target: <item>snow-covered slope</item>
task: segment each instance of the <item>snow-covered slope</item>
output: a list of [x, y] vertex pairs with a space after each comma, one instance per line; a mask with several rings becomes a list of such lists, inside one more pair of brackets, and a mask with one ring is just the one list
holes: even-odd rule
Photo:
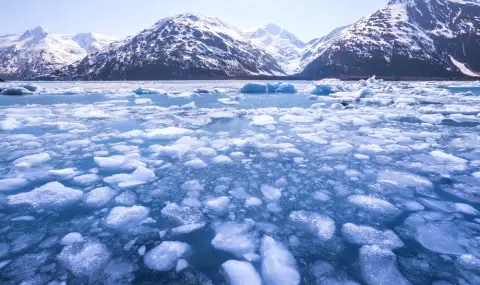
[[277, 61], [269, 54], [246, 39], [242, 32], [216, 18], [193, 14], [183, 14], [163, 19], [151, 27], [134, 36], [112, 45], [98, 53], [88, 56], [79, 63], [57, 72], [45, 79], [121, 80], [185, 79], [195, 79], [224, 78], [263, 75], [283, 75], [284, 73]]
[[264, 26], [266, 27], [256, 28], [244, 32], [246, 36], [258, 46], [264, 49], [278, 60], [285, 72], [290, 74], [296, 71], [300, 62], [300, 56], [306, 46], [306, 44], [300, 40], [293, 34], [275, 24], [268, 24]]
[[26, 78], [40, 74], [49, 72], [70, 64], [83, 58], [88, 54], [97, 51], [115, 40], [113, 38], [97, 34], [59, 35], [49, 33], [41, 26], [27, 31], [20, 35], [13, 34], [0, 36], [0, 77], [5, 78]]
[[303, 76], [312, 77], [337, 76], [361, 76], [375, 74], [383, 76], [420, 77], [455, 77], [464, 75], [458, 65], [451, 61], [451, 57], [473, 72], [480, 70], [480, 1], [452, 0], [392, 0], [385, 7], [347, 28], [342, 30], [334, 37], [322, 45], [312, 47], [302, 59]]

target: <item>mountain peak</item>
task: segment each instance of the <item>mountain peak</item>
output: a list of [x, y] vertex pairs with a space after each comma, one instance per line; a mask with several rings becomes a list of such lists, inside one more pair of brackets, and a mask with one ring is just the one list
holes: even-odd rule
[[47, 34], [48, 36], [48, 31], [41, 25], [38, 26], [32, 29], [25, 31], [21, 37], [21, 39], [24, 39], [29, 37], [33, 37], [37, 40], [43, 39]]
[[272, 35], [278, 35], [282, 32], [283, 28], [282, 28], [277, 25], [273, 23], [268, 23], [264, 28], [266, 32]]

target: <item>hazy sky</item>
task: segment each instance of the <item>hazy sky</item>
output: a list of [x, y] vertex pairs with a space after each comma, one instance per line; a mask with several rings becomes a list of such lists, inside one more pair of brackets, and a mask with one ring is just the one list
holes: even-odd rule
[[370, 14], [384, 5], [387, 0], [0, 0], [0, 34], [19, 33], [42, 24], [46, 29], [53, 33], [64, 33], [93, 32], [102, 33], [118, 37], [132, 35], [152, 25], [161, 18], [185, 12], [191, 12], [218, 17], [231, 24], [243, 29], [253, 27], [262, 26], [267, 23], [275, 23], [295, 34], [301, 39], [305, 41], [324, 35], [336, 27], [351, 23], [364, 16]]

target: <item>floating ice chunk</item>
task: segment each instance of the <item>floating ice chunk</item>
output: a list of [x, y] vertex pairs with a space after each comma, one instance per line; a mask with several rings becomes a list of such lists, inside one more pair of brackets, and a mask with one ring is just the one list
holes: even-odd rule
[[168, 128], [157, 129], [151, 130], [143, 135], [146, 139], [161, 140], [175, 139], [178, 138], [188, 135], [190, 135], [194, 134], [194, 131], [189, 129], [174, 127], [166, 127]]
[[332, 142], [332, 147], [326, 150], [326, 154], [333, 155], [347, 154], [348, 153], [352, 151], [354, 147], [350, 144], [345, 142], [341, 142], [337, 143], [338, 142]]
[[297, 115], [288, 114], [279, 118], [279, 121], [286, 123], [292, 124], [299, 123], [312, 123], [314, 120], [314, 118], [312, 117]]
[[261, 191], [265, 198], [269, 201], [275, 201], [281, 198], [281, 193], [280, 189], [265, 184], [261, 186]]
[[67, 169], [49, 170], [47, 173], [51, 176], [58, 179], [67, 179], [72, 177], [76, 175], [77, 172], [76, 172], [75, 168], [65, 168]]
[[193, 101], [189, 103], [181, 106], [180, 108], [186, 110], [190, 109], [194, 109], [197, 108], [195, 102]]
[[178, 273], [182, 271], [188, 267], [189, 265], [188, 261], [187, 261], [184, 259], [179, 259], [177, 262], [175, 270], [177, 274]]
[[108, 203], [116, 195], [116, 191], [112, 189], [109, 187], [100, 187], [102, 188], [97, 188], [92, 190], [85, 195], [84, 200], [85, 204], [90, 207], [94, 207], [97, 208], [102, 207]]
[[386, 150], [382, 148], [378, 145], [374, 144], [369, 144], [371, 145], [361, 145], [359, 149], [360, 152], [365, 153], [374, 153], [372, 154], [384, 153]]
[[355, 206], [364, 211], [369, 212], [376, 214], [381, 214], [391, 216], [398, 216], [402, 212], [389, 202], [380, 198], [375, 197], [371, 196], [359, 195], [352, 195], [347, 198], [347, 202]]
[[89, 140], [76, 140], [72, 141], [69, 141], [65, 143], [66, 146], [77, 147], [83, 147], [87, 146], [91, 144], [91, 141]]
[[57, 255], [57, 259], [61, 264], [72, 272], [75, 276], [82, 277], [94, 277], [106, 267], [111, 257], [111, 255], [107, 247], [101, 243], [84, 239], [83, 241], [78, 241], [63, 248], [59, 255]]
[[480, 284], [480, 260], [472, 255], [468, 254], [464, 254], [459, 257], [455, 262], [455, 264], [458, 269], [464, 278], [470, 282], [470, 284]]
[[8, 178], [6, 179], [0, 179], [0, 192], [4, 192], [17, 190], [18, 189], [24, 187], [29, 184], [29, 181], [27, 179], [23, 178]]
[[462, 234], [463, 230], [456, 225], [451, 221], [431, 221], [424, 218], [417, 214], [412, 214], [406, 219], [402, 228], [406, 230], [405, 232], [409, 237], [414, 239], [425, 248], [433, 252], [444, 254], [460, 255], [465, 253], [464, 247], [468, 241]]
[[78, 184], [87, 185], [95, 182], [101, 179], [100, 178], [98, 175], [94, 174], [87, 174], [83, 175], [77, 176], [73, 178], [73, 181]]
[[132, 93], [134, 93], [138, 95], [154, 94], [161, 95], [167, 95], [167, 92], [163, 90], [159, 89], [149, 88], [144, 88], [140, 87], [132, 91]]
[[194, 224], [201, 223], [203, 219], [203, 215], [199, 212], [188, 207], [181, 207], [175, 203], [168, 203], [161, 211], [162, 216], [178, 224], [183, 225]]
[[51, 159], [50, 155], [47, 153], [40, 153], [38, 154], [25, 156], [21, 158], [15, 160], [13, 163], [16, 167], [32, 167], [37, 166]]
[[300, 228], [305, 229], [317, 237], [322, 241], [326, 241], [331, 239], [335, 232], [335, 223], [330, 217], [313, 212], [305, 211], [294, 211], [289, 214], [289, 219], [296, 227]]
[[152, 100], [148, 98], [137, 98], [139, 99], [135, 99], [134, 103], [138, 105], [142, 105], [151, 104], [152, 102]]
[[168, 241], [163, 241], [162, 243], [149, 251], [144, 255], [144, 262], [147, 267], [153, 270], [160, 271], [168, 271], [174, 267], [179, 259], [183, 258], [190, 250], [190, 246], [187, 244], [182, 242]]
[[231, 105], [238, 105], [239, 103], [240, 102], [234, 101], [234, 98], [221, 98], [216, 101], [218, 101], [224, 104]]
[[83, 241], [82, 236], [80, 233], [76, 232], [71, 232], [63, 237], [60, 241], [60, 245], [67, 246], [68, 246], [78, 241]]
[[206, 201], [205, 204], [206, 208], [212, 210], [219, 212], [221, 212], [225, 210], [230, 202], [230, 199], [226, 196], [220, 196], [222, 197], [213, 198]]
[[208, 166], [203, 160], [199, 159], [194, 159], [189, 161], [184, 164], [185, 166], [190, 167], [196, 169], [202, 169], [207, 167]]
[[9, 108], [4, 110], [5, 114], [9, 117], [19, 118], [22, 119], [30, 117], [48, 117], [53, 115], [50, 109], [48, 108]]
[[14, 118], [7, 118], [4, 120], [0, 121], [0, 130], [9, 131], [20, 127], [22, 124]]
[[134, 169], [140, 166], [145, 167], [145, 163], [139, 161], [140, 155], [135, 153], [135, 154], [120, 155], [116, 155], [108, 157], [94, 157], [94, 160], [97, 165], [102, 168], [109, 168], [116, 169], [120, 168], [125, 169]]
[[204, 190], [204, 186], [197, 180], [191, 180], [182, 184], [181, 188], [186, 191], [202, 191]]
[[389, 249], [393, 249], [403, 247], [404, 245], [397, 235], [391, 230], [381, 231], [371, 227], [348, 223], [343, 225], [341, 231], [343, 238], [347, 241], [352, 244], [363, 246], [364, 245], [377, 245]]
[[255, 116], [252, 120], [251, 125], [256, 126], [263, 126], [276, 124], [276, 123], [275, 119], [271, 116], [267, 115], [258, 115], [260, 116]]
[[107, 217], [105, 221], [105, 225], [110, 228], [117, 229], [124, 229], [129, 227], [138, 225], [147, 218], [149, 213], [149, 209], [142, 206], [135, 206], [129, 207], [119, 206], [112, 209]]
[[315, 95], [328, 95], [334, 92], [330, 86], [323, 84], [318, 84], [307, 87], [304, 91], [304, 92]]
[[82, 199], [83, 195], [82, 191], [66, 187], [62, 184], [58, 182], [51, 182], [29, 192], [7, 196], [7, 202], [10, 206], [23, 205], [27, 205], [37, 209], [56, 209], [65, 207], [75, 203]]
[[240, 89], [240, 92], [243, 93], [268, 93], [269, 91], [268, 85], [263, 83], [248, 83]]
[[443, 115], [439, 114], [424, 114], [426, 115], [421, 115], [419, 118], [421, 121], [433, 124], [441, 124], [442, 122], [445, 118]]
[[408, 200], [410, 201], [405, 201], [401, 203], [404, 205], [406, 210], [414, 212], [416, 211], [420, 211], [424, 210], [425, 207], [420, 203], [416, 201]]
[[324, 202], [331, 200], [331, 197], [325, 193], [321, 191], [315, 191], [312, 195], [313, 199]]
[[428, 189], [434, 187], [431, 181], [423, 177], [409, 173], [389, 170], [386, 170], [379, 173], [377, 177], [377, 182], [382, 184], [391, 185], [397, 187], [405, 188], [410, 187], [418, 189], [426, 188]]
[[31, 95], [35, 93], [23, 87], [8, 87], [4, 89], [1, 92], [2, 95]]
[[176, 227], [171, 229], [170, 234], [170, 236], [174, 236], [183, 234], [187, 234], [193, 232], [202, 228], [207, 224], [203, 223], [195, 223], [193, 224], [189, 224]]
[[33, 216], [23, 215], [25, 216], [18, 216], [10, 219], [10, 221], [14, 221], [12, 222], [19, 221], [34, 221], [35, 219], [35, 217]]
[[114, 200], [116, 204], [130, 206], [134, 205], [136, 200], [136, 194], [130, 191], [126, 191], [115, 197], [115, 200]]
[[464, 122], [480, 122], [480, 118], [473, 115], [454, 114], [453, 114], [452, 113], [449, 117], [449, 119], [453, 120], [453, 121], [461, 123]]
[[264, 236], [262, 242], [261, 251], [262, 259], [261, 268], [263, 280], [265, 285], [274, 285], [278, 284], [289, 285], [295, 285], [300, 284], [300, 275], [296, 268], [296, 263], [291, 253], [279, 243], [269, 236]]
[[106, 119], [111, 117], [112, 116], [106, 113], [102, 110], [92, 105], [88, 106], [76, 108], [72, 110], [72, 116], [76, 118], [95, 119]]
[[387, 249], [383, 249], [376, 245], [371, 246], [365, 245], [360, 250], [359, 261], [361, 276], [365, 283], [369, 285], [383, 285], [387, 284], [406, 285], [412, 285], [401, 273], [398, 269], [396, 263], [396, 257], [394, 253]]
[[315, 143], [322, 145], [324, 145], [328, 144], [328, 141], [318, 135], [314, 133], [309, 133], [305, 134], [299, 134], [297, 135], [307, 141]]
[[116, 174], [112, 176], [104, 178], [104, 181], [110, 184], [116, 185], [121, 188], [124, 188], [136, 186], [144, 184], [151, 182], [156, 179], [155, 173], [151, 170], [144, 167], [140, 166], [131, 174]]
[[251, 231], [253, 226], [253, 220], [249, 220], [244, 223], [228, 222], [223, 224], [216, 229], [216, 235], [211, 243], [214, 248], [224, 251], [229, 252], [235, 255], [240, 258], [246, 254], [255, 253], [256, 248], [255, 237]]
[[168, 157], [172, 159], [180, 159], [186, 154], [192, 150], [192, 149], [189, 145], [183, 144], [177, 144], [169, 146], [155, 145], [151, 145], [147, 150], [154, 153], [159, 156], [163, 156]]
[[274, 92], [278, 93], [282, 93], [293, 94], [297, 92], [297, 91], [294, 85], [289, 83], [282, 83], [277, 87], [276, 87]]
[[247, 199], [246, 199], [245, 203], [245, 207], [256, 207], [262, 205], [263, 203], [261, 199], [255, 197], [251, 197]]
[[430, 154], [432, 156], [436, 159], [445, 163], [446, 164], [451, 164], [463, 165], [467, 163], [468, 161], [464, 159], [460, 158], [450, 154], [445, 153], [441, 151], [435, 150], [437, 151], [431, 151]]
[[222, 164], [220, 165], [232, 164], [233, 162], [234, 161], [227, 156], [223, 155], [220, 155], [213, 158], [212, 157], [212, 162], [215, 164]]
[[233, 285], [261, 285], [262, 283], [259, 275], [254, 268], [250, 263], [241, 261], [234, 260], [230, 260], [222, 264], [222, 268], [226, 276], [228, 284]]
[[462, 203], [455, 203], [454, 205], [457, 210], [462, 213], [467, 215], [476, 216], [480, 214], [479, 211], [470, 205]]

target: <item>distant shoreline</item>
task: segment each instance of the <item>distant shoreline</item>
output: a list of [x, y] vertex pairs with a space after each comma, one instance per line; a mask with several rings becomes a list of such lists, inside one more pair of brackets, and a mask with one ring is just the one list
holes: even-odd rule
[[[326, 79], [338, 79], [342, 81], [353, 81], [366, 80], [372, 76], [338, 76], [315, 78], [310, 77], [288, 76], [261, 76], [251, 76], [229, 77], [222, 77], [208, 78], [204, 77], [194, 78], [158, 78], [154, 79], [150, 78], [142, 79], [137, 79], [119, 80], [115, 79], [111, 80], [47, 80], [12, 78], [0, 78], [0, 82], [19, 81], [51, 82], [59, 81], [60, 82], [120, 82], [124, 81], [128, 82], [145, 81], [218, 81], [239, 80], [266, 81], [270, 80], [281, 81], [318, 81]], [[376, 76], [376, 79], [380, 79], [386, 81], [407, 81], [409, 82], [420, 81], [480, 81], [480, 77], [410, 77], [388, 76]]]

